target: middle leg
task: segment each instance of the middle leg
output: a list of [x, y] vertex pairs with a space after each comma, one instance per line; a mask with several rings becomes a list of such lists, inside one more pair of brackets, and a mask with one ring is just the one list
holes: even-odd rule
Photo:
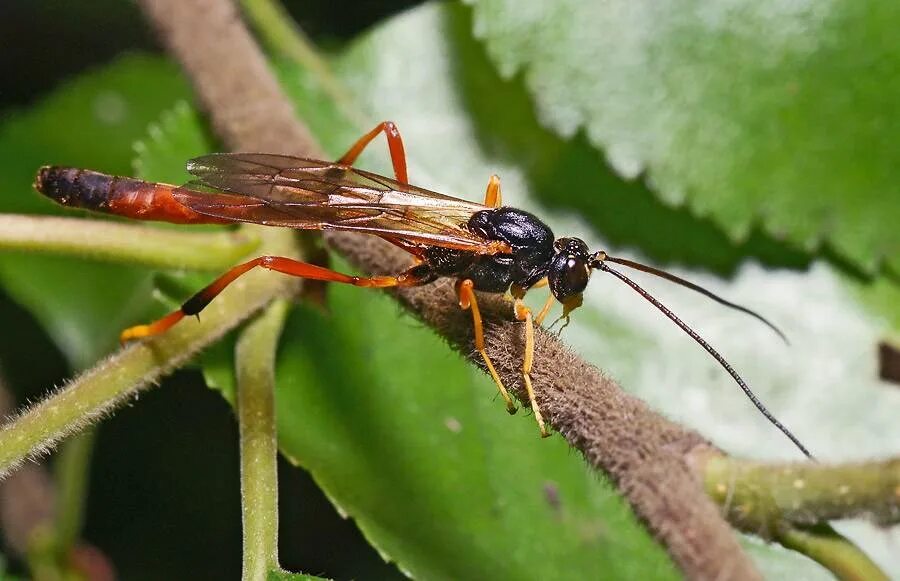
[[459, 299], [459, 304], [462, 309], [471, 309], [473, 318], [476, 349], [482, 357], [489, 372], [506, 404], [508, 413], [514, 414], [517, 410], [513, 401], [505, 387], [485, 349], [482, 321], [475, 294], [473, 280], [465, 279], [457, 282], [457, 292]]
[[534, 353], [534, 324], [531, 310], [520, 297], [515, 300], [515, 314], [517, 319], [525, 322], [525, 332], [526, 338], [522, 369], [522, 375], [527, 395], [542, 437], [547, 437], [550, 435], [547, 429], [541, 412], [536, 400], [531, 380], [531, 371], [533, 363]]

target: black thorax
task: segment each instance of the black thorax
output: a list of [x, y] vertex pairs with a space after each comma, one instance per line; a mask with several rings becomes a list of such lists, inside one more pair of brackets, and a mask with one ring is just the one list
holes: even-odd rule
[[456, 277], [460, 279], [471, 279], [476, 290], [491, 292], [504, 292], [513, 284], [528, 289], [546, 275], [554, 254], [554, 236], [550, 228], [530, 213], [510, 207], [503, 207], [498, 209], [484, 210], [473, 214], [467, 225], [470, 230], [486, 239], [506, 242], [513, 250], [512, 254], [479, 255], [464, 251], [437, 247], [430, 248], [425, 256], [435, 275]]

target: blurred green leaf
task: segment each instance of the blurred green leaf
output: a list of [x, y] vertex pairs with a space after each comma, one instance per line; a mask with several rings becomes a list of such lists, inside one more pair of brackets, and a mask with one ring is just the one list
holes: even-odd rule
[[[37, 168], [46, 164], [73, 165], [123, 175], [131, 174], [132, 144], [161, 113], [174, 102], [189, 95], [188, 87], [173, 65], [154, 57], [134, 55], [120, 59], [108, 67], [86, 74], [63, 86], [27, 112], [10, 114], [0, 127], [0, 211], [8, 212], [73, 214], [35, 193], [31, 186]], [[127, 325], [150, 316], [152, 301], [148, 272], [137, 269], [48, 256], [3, 254], [0, 258], [0, 283], [14, 299], [34, 313], [75, 367], [87, 366], [116, 345], [119, 331]]]
[[486, 40], [488, 51], [505, 78], [521, 71], [545, 125], [566, 138], [581, 130], [621, 174], [632, 178], [644, 173], [662, 199], [672, 204], [686, 203], [697, 215], [708, 216], [736, 240], [743, 240], [757, 223], [768, 233], [808, 250], [824, 241], [858, 267], [873, 272], [881, 261], [900, 272], [900, 163], [900, 118], [895, 111], [900, 92], [900, 6], [894, 1], [817, 3], [683, 0], [662, 5], [653, 1], [589, 3], [576, 0], [523, 4], [507, 0], [469, 0], [474, 6], [476, 35]]
[[186, 161], [191, 158], [212, 151], [214, 140], [209, 135], [197, 112], [185, 101], [178, 101], [173, 107], [162, 112], [158, 119], [151, 123], [135, 143], [133, 149], [136, 154], [132, 162], [135, 175], [146, 180], [177, 184], [182, 184], [194, 179], [186, 170]]
[[894, 341], [900, 341], [900, 286], [885, 278], [880, 278], [870, 281], [860, 281], [852, 278], [846, 281], [849, 287], [854, 290], [861, 303], [868, 308], [875, 316], [879, 316], [887, 323], [888, 327], [885, 331], [886, 338], [891, 336]]

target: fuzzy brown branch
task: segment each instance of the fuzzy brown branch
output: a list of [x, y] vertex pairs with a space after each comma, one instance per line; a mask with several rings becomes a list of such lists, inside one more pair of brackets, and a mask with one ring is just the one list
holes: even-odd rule
[[[701, 579], [756, 579], [760, 576], [713, 502], [707, 497], [689, 462], [693, 455], [716, 450], [699, 435], [661, 417], [559, 343], [553, 336], [538, 330], [533, 377], [537, 399], [550, 423], [596, 468], [609, 475], [687, 577]], [[163, 42], [187, 72], [216, 132], [230, 149], [322, 156], [308, 130], [295, 118], [293, 107], [282, 93], [263, 56], [240, 19], [235, 7], [229, 0], [140, 0], [140, 4], [159, 33]], [[448, 280], [396, 293], [401, 302], [476, 364], [480, 364], [473, 351], [470, 315], [460, 311]], [[489, 322], [486, 328], [489, 349], [503, 379], [509, 386], [518, 386], [523, 344], [522, 325], [511, 321], [509, 305], [496, 297], [484, 296], [480, 299]], [[331, 245], [365, 272], [394, 273], [407, 266], [410, 257], [372, 238], [335, 233], [326, 237]]]

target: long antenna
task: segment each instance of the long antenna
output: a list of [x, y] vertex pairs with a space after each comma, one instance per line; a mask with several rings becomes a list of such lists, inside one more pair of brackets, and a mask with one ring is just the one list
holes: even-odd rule
[[652, 304], [677, 325], [708, 352], [732, 377], [759, 411], [775, 426], [796, 445], [799, 450], [807, 457], [814, 460], [812, 455], [793, 433], [771, 414], [750, 388], [728, 362], [705, 340], [664, 305], [636, 283], [620, 272], [611, 268], [602, 261], [598, 260], [593, 263], [594, 267], [614, 275], [627, 284]]
[[696, 284], [677, 276], [662, 270], [630, 260], [616, 257], [606, 256], [606, 260], [612, 262], [624, 265], [665, 279], [695, 291], [725, 306], [745, 313], [755, 318], [770, 328], [787, 344], [790, 344], [784, 333], [776, 326], [761, 315], [750, 309], [726, 300], [706, 289]]

